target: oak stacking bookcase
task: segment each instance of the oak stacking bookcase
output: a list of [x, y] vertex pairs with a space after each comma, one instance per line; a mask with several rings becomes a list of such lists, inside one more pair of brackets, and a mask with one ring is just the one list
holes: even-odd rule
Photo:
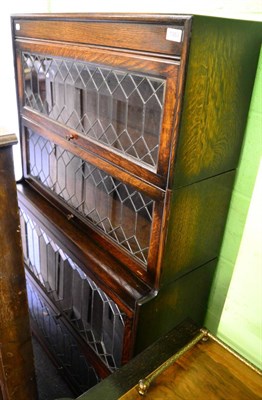
[[12, 16], [12, 24], [23, 169], [23, 178], [17, 186], [21, 219], [21, 229], [32, 330], [77, 393], [83, 392], [114, 371], [187, 317], [202, 325], [205, 316], [210, 289], [218, 257], [243, 136], [260, 46], [259, 31], [261, 27], [254, 23], [193, 16], [144, 14], [34, 14]]

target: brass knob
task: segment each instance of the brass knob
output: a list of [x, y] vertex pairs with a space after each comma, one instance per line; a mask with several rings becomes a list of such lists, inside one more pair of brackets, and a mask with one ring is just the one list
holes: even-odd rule
[[139, 380], [137, 387], [138, 393], [142, 396], [144, 396], [148, 390], [148, 389], [150, 385], [149, 381], [145, 379], [140, 379], [142, 380]]
[[66, 135], [66, 140], [69, 141], [76, 138], [77, 137], [72, 134], [68, 135]]

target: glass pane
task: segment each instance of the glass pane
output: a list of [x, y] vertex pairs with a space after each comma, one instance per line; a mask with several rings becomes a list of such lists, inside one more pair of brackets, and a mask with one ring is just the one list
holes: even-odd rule
[[74, 129], [83, 135], [89, 137], [121, 152], [129, 155], [153, 167], [157, 164], [160, 130], [161, 130], [165, 87], [165, 80], [155, 77], [112, 69], [88, 63], [53, 57], [47, 57], [23, 52], [25, 105], [36, 110], [65, 125]]
[[107, 366], [112, 371], [121, 366], [123, 343], [125, 324], [125, 314], [121, 312], [117, 304], [112, 301], [78, 266], [46, 233], [43, 229], [38, 226], [36, 222], [29, 218], [25, 211], [21, 210], [21, 224], [23, 227], [22, 234], [24, 238], [23, 247], [25, 262], [27, 266], [45, 289], [45, 290], [55, 303], [57, 307], [71, 322], [86, 341], [102, 359]]
[[104, 232], [119, 245], [127, 250], [146, 265], [148, 256], [154, 200], [109, 175], [60, 147], [50, 143], [49, 141], [28, 129], [28, 173], [55, 194], [74, 210]]
[[29, 280], [27, 278], [27, 292], [30, 317], [37, 329], [44, 338], [45, 342], [47, 342], [50, 353], [58, 360], [58, 362], [67, 372], [79, 391], [81, 393], [89, 389], [98, 383], [100, 379], [92, 366], [87, 362], [86, 358], [82, 353], [80, 348], [76, 340], [59, 320]]

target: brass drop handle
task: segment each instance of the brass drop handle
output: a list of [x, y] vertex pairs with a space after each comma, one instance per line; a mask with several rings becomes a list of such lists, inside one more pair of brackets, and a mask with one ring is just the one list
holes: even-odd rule
[[196, 344], [201, 340], [207, 340], [209, 335], [209, 334], [208, 330], [204, 328], [200, 330], [199, 334], [166, 361], [158, 368], [146, 378], [139, 380], [137, 387], [137, 391], [141, 396], [145, 396], [149, 388], [151, 383], [162, 373], [169, 367], [179, 358]]

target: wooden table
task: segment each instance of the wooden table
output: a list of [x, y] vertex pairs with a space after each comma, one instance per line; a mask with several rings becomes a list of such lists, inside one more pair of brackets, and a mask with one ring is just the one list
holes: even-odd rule
[[[157, 342], [134, 359], [127, 365], [78, 398], [78, 400], [89, 400], [100, 399], [111, 400], [115, 399], [128, 400], [172, 400], [176, 399], [183, 400], [221, 400], [257, 400], [262, 398], [262, 385], [261, 372], [241, 358], [229, 348], [212, 336], [195, 328], [193, 324], [186, 322]], [[138, 380], [155, 375], [157, 369], [160, 373], [151, 383], [146, 395], [142, 397], [138, 392]], [[162, 371], [167, 360], [177, 354], [181, 354], [181, 347], [185, 352], [175, 361], [170, 361], [170, 366]]]

